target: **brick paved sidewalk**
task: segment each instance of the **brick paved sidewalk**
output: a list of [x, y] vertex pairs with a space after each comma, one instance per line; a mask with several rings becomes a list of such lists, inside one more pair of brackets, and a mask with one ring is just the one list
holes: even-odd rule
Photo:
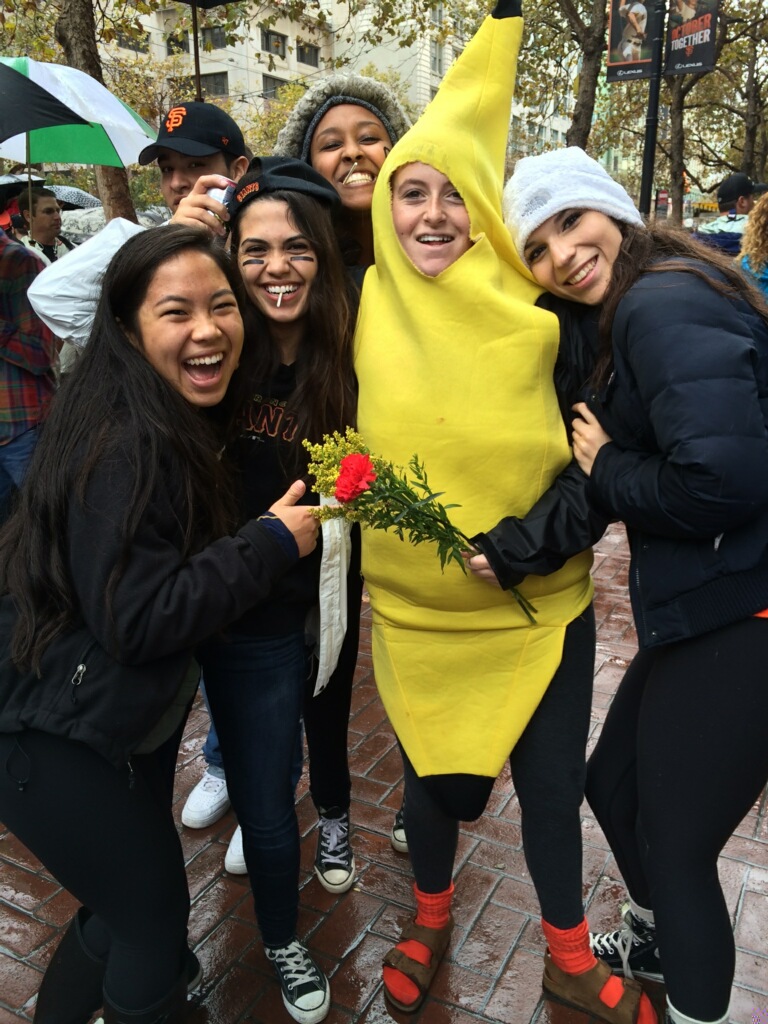
[[[483, 819], [462, 829], [457, 860], [456, 933], [427, 1000], [418, 1015], [389, 1014], [379, 983], [382, 957], [409, 918], [413, 902], [408, 858], [392, 851], [388, 835], [400, 797], [401, 766], [394, 738], [376, 694], [371, 667], [369, 621], [366, 609], [350, 727], [350, 757], [353, 776], [353, 842], [359, 876], [353, 890], [337, 898], [325, 891], [313, 877], [315, 813], [301, 779], [298, 809], [303, 837], [300, 930], [331, 979], [333, 1004], [327, 1024], [384, 1024], [393, 1020], [418, 1024], [469, 1024], [474, 1021], [507, 1024], [591, 1024], [586, 1015], [543, 1003], [541, 996], [543, 942], [534, 891], [523, 859], [518, 805], [507, 773], [499, 779]], [[281, 1004], [279, 989], [258, 940], [246, 878], [226, 875], [222, 860], [235, 823], [230, 813], [213, 827], [197, 831], [180, 828], [192, 893], [191, 939], [205, 969], [204, 1001], [190, 1016], [191, 1024], [291, 1024]], [[0, 1024], [31, 1020], [40, 974], [76, 904], [0, 824]], [[768, 811], [764, 799], [744, 820], [721, 857], [720, 873], [733, 919], [738, 950], [731, 1019], [736, 1024], [768, 1024]], [[613, 527], [598, 547], [596, 561], [598, 644], [591, 744], [595, 740], [621, 675], [636, 646], [625, 585], [628, 557], [622, 528]], [[584, 806], [584, 894], [592, 927], [602, 930], [615, 927], [623, 888], [603, 835]], [[199, 700], [192, 714], [179, 757], [176, 811], [177, 822], [186, 796], [204, 769], [199, 753], [208, 723]], [[658, 985], [652, 997], [664, 998]]]

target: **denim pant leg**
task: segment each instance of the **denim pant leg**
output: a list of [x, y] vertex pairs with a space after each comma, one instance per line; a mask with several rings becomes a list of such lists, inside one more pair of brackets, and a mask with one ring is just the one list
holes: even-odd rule
[[11, 495], [14, 487], [20, 488], [38, 438], [38, 430], [36, 426], [18, 435], [6, 444], [0, 446], [0, 523], [7, 517]]
[[298, 912], [299, 838], [292, 774], [305, 679], [310, 666], [303, 631], [282, 636], [265, 637], [236, 635], [228, 642], [207, 642], [199, 652], [209, 701], [227, 771], [228, 791], [243, 834], [243, 848], [254, 899], [256, 916], [265, 946], [278, 947], [288, 944], [295, 936]]
[[223, 762], [218, 736], [211, 712], [205, 685], [205, 681], [201, 674], [200, 690], [207, 709], [209, 713], [209, 729], [202, 750], [202, 754], [209, 768], [214, 768], [213, 775], [221, 778], [225, 777]]

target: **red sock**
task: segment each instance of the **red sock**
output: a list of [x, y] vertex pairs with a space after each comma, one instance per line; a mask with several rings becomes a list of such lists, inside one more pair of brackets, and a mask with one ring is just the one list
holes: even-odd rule
[[[453, 882], [443, 893], [433, 894], [422, 893], [414, 883], [413, 887], [417, 905], [415, 923], [421, 926], [438, 930], [447, 926], [450, 916], [450, 910], [454, 889]], [[384, 966], [383, 971], [384, 987], [396, 1002], [407, 1007], [419, 999], [419, 990], [416, 984], [395, 968]], [[407, 940], [397, 944], [396, 948], [402, 951], [411, 959], [426, 966], [430, 963], [431, 951], [422, 943], [415, 940]]]
[[[592, 952], [589, 943], [589, 928], [585, 918], [577, 927], [569, 929], [559, 929], [542, 919], [541, 923], [553, 963], [566, 974], [578, 975], [586, 972], [595, 966], [597, 959]], [[624, 990], [623, 979], [613, 974], [606, 982], [598, 996], [607, 1007], [614, 1008], [621, 1000]], [[643, 992], [640, 1001], [637, 1024], [657, 1024], [658, 1018], [647, 995]]]

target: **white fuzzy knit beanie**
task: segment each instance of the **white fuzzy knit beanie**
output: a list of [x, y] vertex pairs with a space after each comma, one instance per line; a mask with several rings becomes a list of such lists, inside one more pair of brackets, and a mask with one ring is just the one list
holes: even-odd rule
[[618, 182], [614, 181], [603, 167], [578, 147], [568, 147], [519, 160], [503, 192], [503, 217], [521, 259], [529, 236], [549, 218], [566, 209], [586, 209], [599, 211], [619, 221], [641, 226], [645, 223], [627, 192]]

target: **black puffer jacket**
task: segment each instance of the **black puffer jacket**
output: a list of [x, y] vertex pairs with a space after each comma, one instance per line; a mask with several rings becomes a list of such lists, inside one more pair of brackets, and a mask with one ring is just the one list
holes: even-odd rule
[[597, 413], [613, 443], [602, 446], [596, 458], [587, 492], [610, 517], [626, 522], [631, 546], [630, 593], [641, 647], [651, 647], [704, 633], [768, 609], [768, 327], [746, 302], [726, 297], [691, 271], [645, 273], [629, 291], [618, 307], [613, 327], [614, 372], [603, 392], [595, 396]]
[[31, 671], [18, 672], [9, 657], [10, 634], [17, 614], [9, 596], [0, 599], [0, 732], [11, 733], [33, 728], [86, 743], [117, 766], [123, 765], [171, 703], [181, 685], [195, 645], [239, 617], [251, 606], [266, 599], [275, 582], [299, 557], [266, 526], [252, 519], [234, 536], [220, 539], [183, 561], [182, 556], [183, 489], [169, 452], [167, 473], [153, 495], [131, 543], [129, 560], [108, 609], [105, 600], [109, 575], [122, 553], [121, 522], [134, 485], [129, 462], [118, 453], [101, 461], [92, 474], [83, 502], [72, 496], [68, 522], [70, 571], [80, 608], [81, 622], [51, 644], [43, 657], [41, 678]]

